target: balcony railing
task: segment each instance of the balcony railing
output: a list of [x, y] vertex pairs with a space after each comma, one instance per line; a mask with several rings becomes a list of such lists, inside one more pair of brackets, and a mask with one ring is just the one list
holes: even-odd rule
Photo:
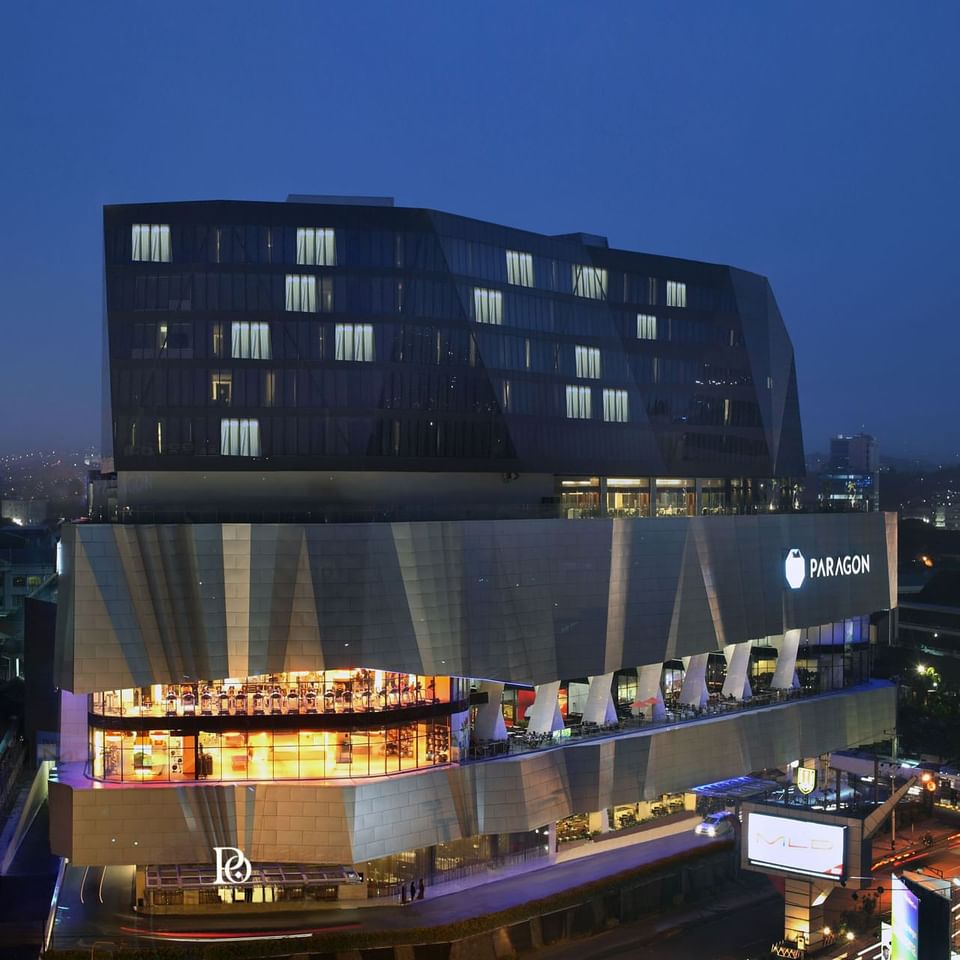
[[510, 730], [507, 740], [497, 741], [480, 740], [472, 743], [463, 762], [472, 762], [519, 755], [563, 746], [571, 743], [611, 738], [627, 734], [673, 727], [688, 723], [734, 716], [764, 708], [845, 692], [866, 685], [869, 680], [825, 690], [809, 687], [786, 691], [768, 691], [759, 693], [744, 701], [713, 695], [706, 706], [701, 708], [671, 703], [665, 704], [666, 714], [663, 719], [654, 720], [643, 715], [622, 717], [614, 723], [602, 725], [581, 722], [568, 724], [563, 730], [542, 734], [520, 729]]

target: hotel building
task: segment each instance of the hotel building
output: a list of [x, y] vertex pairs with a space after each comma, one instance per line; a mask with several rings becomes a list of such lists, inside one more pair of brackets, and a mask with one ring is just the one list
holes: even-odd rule
[[[50, 791], [52, 847], [74, 864], [135, 865], [137, 899], [145, 909], [381, 896], [420, 876], [432, 884], [498, 863], [548, 858], [572, 817], [603, 831], [629, 811], [698, 785], [885, 738], [895, 723], [895, 687], [871, 678], [872, 653], [896, 601], [896, 518], [878, 513], [838, 515], [797, 513], [804, 458], [792, 347], [767, 279], [735, 268], [613, 249], [598, 235], [548, 236], [372, 198], [292, 198], [287, 203], [197, 202], [109, 206], [104, 215], [108, 413], [118, 504], [114, 519], [64, 528], [55, 671], [62, 692], [60, 760]], [[237, 848], [252, 866], [243, 884], [216, 883], [216, 848]]]

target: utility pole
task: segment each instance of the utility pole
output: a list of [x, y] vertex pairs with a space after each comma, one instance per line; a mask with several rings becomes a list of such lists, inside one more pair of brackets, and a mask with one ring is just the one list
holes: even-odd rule
[[[895, 851], [896, 829], [896, 805], [895, 803], [891, 811], [891, 849]], [[895, 777], [891, 774], [891, 795], [895, 790]]]

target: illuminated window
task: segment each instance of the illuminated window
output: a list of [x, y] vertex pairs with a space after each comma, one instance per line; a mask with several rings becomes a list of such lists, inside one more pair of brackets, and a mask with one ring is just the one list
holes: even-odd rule
[[592, 392], [590, 387], [567, 385], [566, 390], [566, 417], [573, 419], [591, 419], [591, 396]]
[[374, 361], [374, 349], [373, 326], [369, 324], [337, 324], [335, 330], [335, 359], [349, 361]]
[[336, 262], [335, 241], [335, 234], [333, 228], [297, 228], [297, 265], [335, 266]]
[[628, 398], [627, 391], [622, 389], [603, 389], [604, 420], [611, 422], [628, 422], [629, 418], [628, 409]]
[[534, 284], [533, 258], [531, 254], [512, 250], [506, 250], [507, 279], [508, 283], [531, 288]]
[[223, 355], [224, 342], [223, 335], [223, 325], [219, 323], [213, 325], [212, 332], [212, 351], [213, 355], [219, 357]]
[[575, 349], [576, 367], [576, 377], [581, 378], [599, 378], [601, 374], [600, 348], [589, 347], [577, 345]]
[[255, 419], [221, 419], [221, 455], [228, 456], [259, 457], [261, 453], [261, 447], [259, 421]]
[[317, 312], [317, 300], [316, 277], [307, 275], [291, 275], [287, 274], [286, 281], [285, 310], [295, 312]]
[[192, 325], [188, 323], [178, 322], [167, 323], [162, 321], [157, 328], [157, 341], [158, 351], [161, 356], [176, 358], [188, 358], [192, 356]]
[[586, 298], [604, 300], [607, 296], [607, 269], [578, 264], [573, 264], [572, 269], [573, 290], [575, 295]]
[[510, 411], [512, 398], [511, 393], [511, 382], [505, 379], [502, 383], [502, 408], [504, 412]]
[[171, 262], [170, 226], [153, 224], [133, 224], [132, 229], [132, 260], [137, 261], [160, 262]]
[[231, 323], [231, 357], [239, 359], [267, 360], [272, 358], [271, 341], [269, 323], [241, 321]]
[[264, 372], [264, 385], [263, 400], [264, 406], [273, 406], [276, 401], [276, 376], [274, 371], [270, 370]]
[[686, 284], [682, 282], [667, 281], [666, 286], [667, 306], [686, 308]]
[[232, 373], [229, 371], [215, 371], [210, 374], [211, 390], [211, 399], [215, 404], [227, 406], [230, 405], [232, 396]]
[[474, 319], [478, 322], [498, 325], [502, 323], [502, 291], [480, 288], [474, 288]]
[[637, 314], [637, 339], [657, 340], [657, 319], [655, 315]]

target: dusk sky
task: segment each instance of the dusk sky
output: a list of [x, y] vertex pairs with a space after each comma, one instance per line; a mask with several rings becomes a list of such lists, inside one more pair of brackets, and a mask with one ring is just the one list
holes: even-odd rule
[[582, 230], [607, 235], [612, 246], [732, 264], [769, 276], [795, 345], [806, 449], [824, 450], [831, 432], [874, 432], [884, 453], [958, 459], [960, 144], [960, 5], [953, 3], [592, 2], [388, 3], [194, 3], [8, 3], [0, 36], [0, 177], [3, 374], [0, 378], [0, 453], [99, 442], [102, 303], [102, 204], [216, 198], [282, 200], [289, 192], [391, 195], [402, 205], [430, 207], [548, 233]]

